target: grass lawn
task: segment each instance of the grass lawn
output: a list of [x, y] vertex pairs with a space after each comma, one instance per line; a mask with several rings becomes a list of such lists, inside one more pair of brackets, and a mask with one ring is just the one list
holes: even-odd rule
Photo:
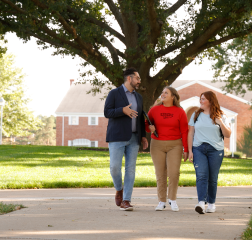
[[[113, 185], [109, 170], [109, 152], [102, 151], [82, 150], [78, 150], [74, 147], [48, 146], [35, 146], [27, 145], [23, 146], [17, 145], [0, 145], [0, 189], [38, 188], [83, 187], [112, 187]], [[252, 166], [252, 160], [242, 159], [231, 159], [225, 158], [222, 165], [219, 177], [219, 186], [252, 185], [252, 176], [251, 172]], [[137, 163], [135, 187], [143, 187], [156, 186], [154, 167], [149, 153], [140, 153], [138, 157]], [[187, 163], [182, 162], [179, 186], [195, 186], [195, 172], [192, 164], [188, 161]]]

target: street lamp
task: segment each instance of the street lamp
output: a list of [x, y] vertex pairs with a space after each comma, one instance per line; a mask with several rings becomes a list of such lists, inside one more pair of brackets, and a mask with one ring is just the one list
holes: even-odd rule
[[4, 101], [3, 97], [0, 98], [1, 113], [1, 119], [0, 134], [0, 145], [2, 145], [2, 125], [3, 111], [3, 107], [5, 103], [5, 99]]
[[232, 157], [234, 157], [234, 153], [235, 143], [235, 137], [234, 130], [235, 118], [232, 118], [231, 121], [231, 127], [232, 139], [231, 137], [232, 145]]

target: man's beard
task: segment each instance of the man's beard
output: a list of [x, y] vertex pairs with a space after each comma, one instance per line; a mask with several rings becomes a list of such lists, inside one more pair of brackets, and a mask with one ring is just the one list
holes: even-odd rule
[[133, 86], [131, 87], [135, 89], [135, 90], [139, 88], [139, 84], [137, 83], [136, 82], [135, 86], [131, 80], [130, 85]]

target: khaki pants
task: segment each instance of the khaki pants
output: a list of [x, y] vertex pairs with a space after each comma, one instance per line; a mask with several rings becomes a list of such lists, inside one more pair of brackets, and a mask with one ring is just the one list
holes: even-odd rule
[[151, 155], [155, 168], [156, 177], [157, 183], [157, 192], [159, 201], [166, 202], [167, 190], [167, 176], [169, 180], [168, 185], [168, 198], [171, 200], [176, 200], [178, 186], [180, 171], [181, 160], [183, 151], [182, 139], [174, 140], [168, 140], [166, 141], [151, 139], [150, 151]]

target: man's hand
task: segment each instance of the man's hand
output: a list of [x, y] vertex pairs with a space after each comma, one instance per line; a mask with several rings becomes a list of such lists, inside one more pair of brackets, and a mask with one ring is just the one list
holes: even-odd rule
[[148, 147], [148, 143], [147, 138], [144, 137], [143, 136], [141, 141], [143, 146], [143, 150], [147, 149]]
[[130, 108], [132, 104], [129, 104], [129, 105], [123, 108], [123, 113], [131, 118], [134, 118], [132, 117], [136, 118], [138, 116], [138, 112], [133, 110]]

